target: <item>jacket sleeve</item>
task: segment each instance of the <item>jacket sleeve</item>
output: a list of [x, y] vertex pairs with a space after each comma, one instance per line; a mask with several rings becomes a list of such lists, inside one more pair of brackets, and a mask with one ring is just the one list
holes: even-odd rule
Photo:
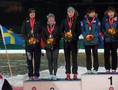
[[37, 38], [40, 42], [42, 35], [42, 26], [38, 21], [37, 24], [37, 30], [38, 30], [37, 34]]
[[64, 20], [61, 22], [60, 29], [60, 35], [63, 39], [64, 35], [63, 37], [64, 34], [64, 31], [65, 27]]
[[117, 17], [117, 31], [118, 29], [118, 15]]
[[85, 37], [86, 37], [87, 34], [86, 33], [84, 27], [84, 22], [82, 21], [80, 22], [81, 26], [81, 32], [84, 38]]
[[101, 24], [99, 20], [100, 19], [97, 19], [96, 28], [96, 29], [98, 32], [99, 35], [101, 31]]
[[47, 40], [46, 36], [47, 38], [45, 28], [43, 26], [42, 31], [42, 38], [46, 45]]
[[99, 20], [100, 19], [97, 19], [96, 28], [98, 34], [98, 38], [100, 41], [101, 43], [103, 39], [103, 32], [102, 34], [101, 24]]
[[77, 32], [78, 34], [76, 35], [80, 36], [81, 32], [81, 26], [79, 21], [78, 20], [77, 27]]
[[101, 25], [102, 29], [102, 33], [105, 34], [106, 32], [105, 25], [106, 21], [105, 23], [106, 18], [104, 17], [103, 16], [102, 23], [102, 27]]
[[107, 24], [106, 17], [105, 15], [102, 22], [102, 31], [104, 35], [104, 37], [109, 37], [109, 35], [105, 26], [106, 22]]
[[55, 33], [53, 35], [55, 41], [58, 41], [59, 39], [59, 33], [60, 35], [58, 26], [56, 26], [55, 29]]

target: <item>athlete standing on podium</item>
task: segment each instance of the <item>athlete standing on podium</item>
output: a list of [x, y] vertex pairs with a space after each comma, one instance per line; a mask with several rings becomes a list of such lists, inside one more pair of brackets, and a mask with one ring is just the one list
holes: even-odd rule
[[66, 71], [66, 80], [70, 80], [72, 78], [70, 77], [71, 71], [71, 55], [72, 57], [72, 67], [73, 79], [76, 80], [77, 80], [77, 72], [78, 68], [77, 61], [77, 53], [78, 49], [77, 46], [78, 37], [80, 34], [80, 30], [78, 28], [79, 24], [77, 23], [79, 22], [77, 16], [78, 18], [78, 14], [76, 10], [72, 7], [68, 7], [67, 10], [67, 15], [66, 19], [63, 20], [61, 24], [62, 36], [64, 39], [64, 51], [66, 66], [65, 65]]
[[[90, 7], [87, 11], [87, 13], [84, 18], [81, 22], [81, 29], [82, 29], [81, 31], [84, 38], [84, 43], [86, 56], [86, 60], [87, 72], [89, 73], [93, 73], [91, 72], [96, 73], [97, 73], [99, 65], [98, 60], [98, 52], [99, 38], [101, 41], [100, 34], [100, 22], [97, 16], [97, 14], [94, 8]], [[93, 65], [92, 64], [92, 54], [93, 56]], [[93, 68], [93, 69], [92, 71], [92, 66]], [[92, 53], [91, 51], [92, 49]]]
[[[36, 19], [36, 10], [34, 8], [30, 8], [28, 11], [28, 16], [27, 21], [26, 19], [23, 23], [22, 30], [22, 32], [26, 41], [26, 47], [25, 45], [26, 53], [27, 60], [28, 70], [28, 75], [30, 80], [37, 80], [39, 76], [40, 63], [41, 53], [41, 48], [40, 44], [41, 36], [41, 30], [42, 32], [41, 27], [41, 25], [39, 25], [39, 21]], [[33, 62], [34, 59], [34, 64]]]
[[49, 79], [54, 80], [58, 79], [56, 77], [56, 76], [58, 65], [57, 63], [59, 51], [59, 47], [60, 35], [60, 31], [56, 21], [55, 16], [53, 13], [49, 13], [47, 16], [47, 21], [45, 27], [43, 28], [42, 35], [44, 41], [46, 45], [45, 50], [46, 48], [46, 53], [48, 61], [48, 66], [50, 75]]
[[[110, 68], [112, 72], [116, 72], [117, 66], [117, 49], [118, 35], [118, 16], [117, 16], [115, 8], [111, 7], [110, 7], [106, 10], [105, 15], [103, 19], [102, 26], [102, 30], [104, 34], [104, 54], [105, 66], [106, 72], [110, 72]], [[111, 55], [112, 62], [111, 64], [110, 62], [110, 57]]]

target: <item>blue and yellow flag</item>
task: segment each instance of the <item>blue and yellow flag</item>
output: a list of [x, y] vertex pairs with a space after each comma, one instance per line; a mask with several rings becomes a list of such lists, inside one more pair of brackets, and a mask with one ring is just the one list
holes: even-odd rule
[[16, 34], [10, 30], [9, 30], [6, 28], [0, 25], [1, 26], [0, 30], [1, 28], [1, 33], [2, 39], [4, 36], [4, 40], [6, 45], [11, 44], [20, 45], [24, 46], [25, 44], [25, 43], [24, 39], [17, 34]]

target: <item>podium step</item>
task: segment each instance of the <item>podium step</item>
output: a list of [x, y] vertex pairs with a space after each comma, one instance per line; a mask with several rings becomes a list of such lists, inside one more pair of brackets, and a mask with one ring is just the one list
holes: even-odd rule
[[79, 80], [73, 81], [75, 80], [68, 80], [70, 81], [64, 80], [51, 81], [49, 80], [40, 80], [36, 81], [25, 81], [23, 87], [24, 85], [24, 89], [22, 90], [81, 90], [81, 81]]
[[108, 73], [110, 74], [103, 73], [99, 73], [97, 74], [83, 74], [81, 80], [82, 86], [82, 90], [118, 90], [118, 74], [116, 73]]
[[67, 81], [69, 80], [64, 80], [60, 79], [55, 81], [47, 80], [48, 79], [43, 79], [36, 81], [25, 81], [23, 87], [24, 89], [22, 90], [118, 90], [118, 73], [108, 73], [110, 74], [104, 73], [98, 73], [96, 74], [84, 74], [81, 76], [81, 80], [71, 80]]

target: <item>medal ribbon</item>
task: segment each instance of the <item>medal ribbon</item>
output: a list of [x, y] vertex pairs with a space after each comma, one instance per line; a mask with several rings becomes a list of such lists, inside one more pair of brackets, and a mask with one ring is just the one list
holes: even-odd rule
[[113, 25], [114, 19], [113, 18], [109, 18], [109, 23], [111, 29], [112, 27], [112, 23]]
[[52, 35], [54, 31], [55, 25], [51, 25], [53, 26], [51, 28], [48, 24], [47, 27], [47, 29], [50, 36], [52, 36]]
[[96, 17], [93, 17], [91, 22], [89, 21], [87, 16], [86, 15], [86, 20], [88, 24], [89, 28], [90, 31], [92, 28], [92, 23], [94, 22], [95, 18]]
[[75, 16], [74, 16], [71, 18], [67, 17], [67, 23], [70, 31], [71, 30], [72, 32], [72, 27]]
[[30, 19], [30, 22], [31, 32], [33, 32], [35, 23], [35, 19]]

